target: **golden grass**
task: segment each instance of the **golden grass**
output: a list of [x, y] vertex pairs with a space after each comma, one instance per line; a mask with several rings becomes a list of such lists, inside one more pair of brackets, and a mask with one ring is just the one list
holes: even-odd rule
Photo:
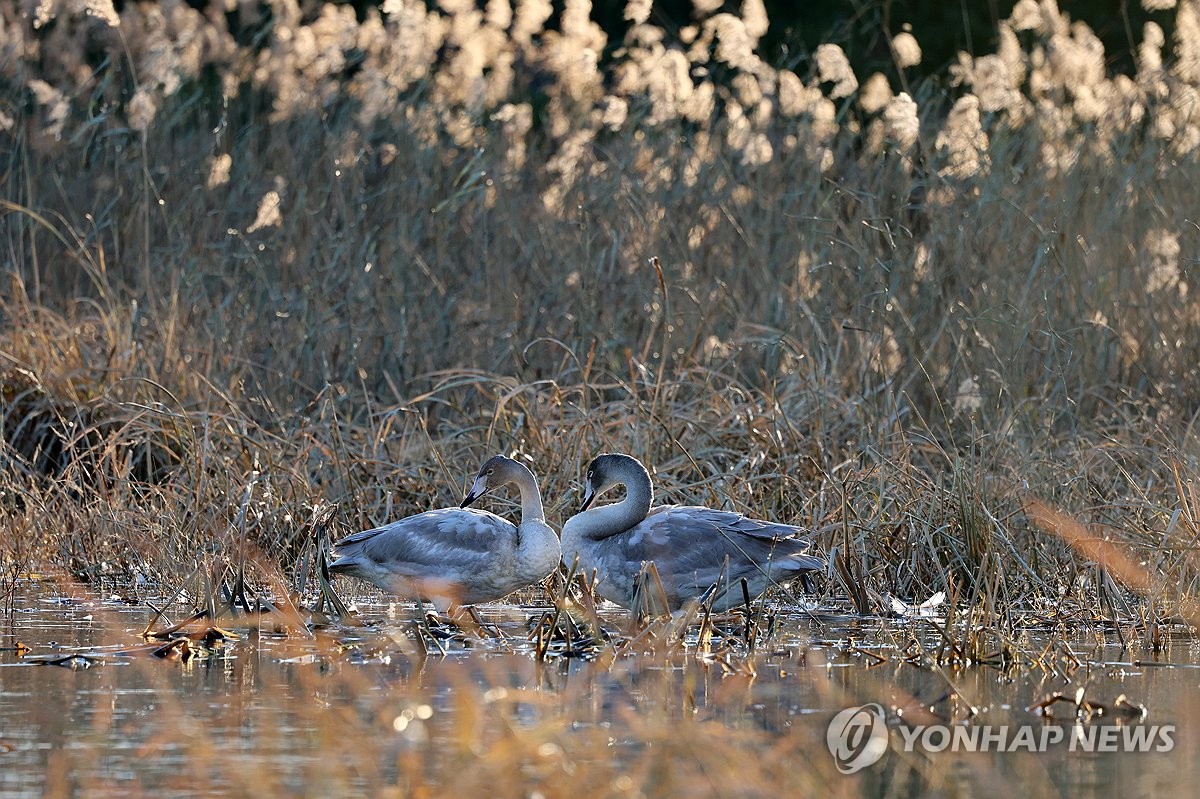
[[[960, 59], [944, 80], [918, 84], [854, 75], [833, 44], [787, 69], [766, 63], [754, 50], [762, 19], [706, 14], [677, 42], [646, 22], [598, 61], [563, 54], [600, 53], [606, 42], [579, 5], [551, 32], [533, 2], [511, 17], [390, 2], [359, 23], [345, 6], [304, 15], [294, 3], [274, 0], [209, 18], [184, 6], [128, 5], [119, 17], [41, 3], [46, 19], [34, 27], [5, 8], [3, 85], [23, 102], [0, 108], [4, 161], [0, 233], [9, 287], [0, 303], [3, 485], [0, 506], [0, 593], [28, 568], [58, 568], [88, 582], [141, 575], [175, 585], [200, 564], [299, 573], [317, 543], [309, 520], [334, 504], [333, 531], [346, 531], [459, 499], [464, 476], [496, 450], [526, 458], [540, 477], [552, 522], [572, 512], [580, 468], [600, 450], [628, 451], [650, 465], [664, 499], [712, 503], [816, 528], [833, 565], [821, 596], [848, 595], [863, 613], [887, 609], [887, 595], [918, 601], [938, 591], [988, 606], [1002, 629], [1001, 606], [1104, 608], [1141, 629], [1187, 602], [1197, 590], [1194, 409], [1200, 394], [1200, 331], [1189, 279], [1200, 230], [1187, 216], [1197, 180], [1193, 4], [1179, 3], [1176, 43], [1147, 26], [1135, 76], [1108, 75], [1094, 37], [1045, 4], [1022, 3], [1001, 29], [997, 53]], [[1042, 530], [1024, 511], [1039, 499], [1105, 534], [1142, 577], [1108, 579], [1111, 563]]]
[[[471, 791], [501, 796], [664, 796], [778, 796], [781, 792], [882, 796], [889, 785], [908, 784], [923, 792], [982, 791], [1056, 795], [1089, 785], [1114, 755], [934, 755], [904, 752], [897, 732], [884, 762], [851, 778], [837, 773], [823, 737], [833, 709], [879, 700], [899, 726], [1028, 724], [1097, 725], [1135, 723], [1147, 711], [1151, 722], [1179, 724], [1176, 769], [1154, 755], [1124, 755], [1110, 778], [1119, 787], [1152, 778], [1170, 786], [1186, 784], [1192, 770], [1185, 721], [1195, 714], [1186, 669], [1156, 669], [1158, 679], [1130, 672], [1189, 658], [1190, 639], [1167, 645], [1167, 663], [1104, 665], [1103, 660], [1123, 656], [1112, 637], [1024, 617], [1021, 634], [1043, 650], [1011, 662], [972, 666], [943, 638], [940, 618], [924, 617], [893, 624], [824, 616], [812, 624], [792, 618], [751, 653], [717, 627], [709, 649], [700, 636], [674, 637], [668, 620], [629, 634], [619, 633], [590, 660], [535, 658], [508, 610], [503, 643], [486, 643], [458, 633], [449, 657], [426, 656], [396, 619], [375, 617], [370, 629], [317, 625], [306, 635], [286, 634], [296, 620], [285, 614], [242, 613], [219, 621], [236, 633], [216, 635], [202, 625], [169, 633], [156, 619], [157, 638], [150, 646], [106, 645], [129, 626], [130, 612], [80, 594], [74, 609], [34, 607], [62, 641], [47, 654], [38, 639], [25, 657], [48, 665], [6, 669], [6, 690], [41, 699], [20, 704], [0, 740], [0, 753], [23, 757], [16, 765], [35, 790], [40, 775], [24, 757], [31, 732], [46, 749], [43, 795], [157, 795], [161, 793], [432, 796]], [[86, 617], [76, 630], [63, 631], [63, 620]], [[83, 670], [86, 674], [64, 673], [52, 664]], [[26, 602], [39, 593], [27, 585]]]

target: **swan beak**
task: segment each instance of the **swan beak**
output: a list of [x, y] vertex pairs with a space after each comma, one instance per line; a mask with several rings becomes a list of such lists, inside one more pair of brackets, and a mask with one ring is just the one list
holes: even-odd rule
[[586, 487], [582, 504], [580, 508], [579, 513], [586, 511], [595, 499], [597, 495], [590, 483]]
[[469, 506], [487, 492], [486, 479], [483, 476], [477, 477], [472, 487], [460, 504], [460, 508], [465, 508]]

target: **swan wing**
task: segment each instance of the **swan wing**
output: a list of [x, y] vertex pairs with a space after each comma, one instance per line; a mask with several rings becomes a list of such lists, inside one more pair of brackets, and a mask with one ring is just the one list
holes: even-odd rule
[[660, 538], [677, 535], [700, 537], [712, 535], [735, 538], [743, 536], [776, 545], [785, 544], [789, 552], [803, 551], [809, 544], [803, 529], [795, 526], [749, 518], [738, 513], [699, 506], [677, 506], [663, 509], [660, 513], [646, 519], [643, 525], [662, 526], [655, 536]]
[[799, 536], [800, 528], [751, 519], [737, 513], [684, 505], [649, 516], [625, 535], [627, 561], [655, 561], [666, 582], [682, 595], [693, 595], [722, 578], [732, 581], [769, 573], [780, 575], [822, 567], [820, 559], [803, 555], [810, 543]]
[[345, 537], [334, 544], [334, 555], [340, 558], [364, 558], [395, 569], [403, 564], [411, 566], [413, 573], [421, 573], [429, 569], [444, 570], [448, 567], [467, 571], [482, 567], [499, 551], [514, 548], [516, 540], [516, 526], [504, 519], [489, 512], [473, 509], [446, 508], [429, 511]]

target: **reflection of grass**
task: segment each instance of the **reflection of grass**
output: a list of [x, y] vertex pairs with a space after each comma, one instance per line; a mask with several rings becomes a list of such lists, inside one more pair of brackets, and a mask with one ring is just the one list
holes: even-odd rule
[[[381, 795], [530, 795], [675, 796], [884, 795], [888, 786], [911, 784], [914, 793], [981, 788], [1034, 791], [1094, 784], [1096, 761], [1081, 755], [931, 755], [904, 752], [896, 728], [885, 761], [851, 779], [836, 773], [824, 731], [835, 710], [873, 700], [883, 703], [894, 726], [1042, 724], [1046, 708], [1066, 727], [1134, 723], [1145, 705], [1148, 723], [1184, 723], [1196, 710], [1182, 670], [1156, 669], [1157, 680], [1095, 665], [1122, 652], [1090, 633], [1066, 634], [1050, 625], [1026, 632], [1040, 657], [999, 668], [970, 668], [938, 657], [940, 637], [925, 620], [890, 623], [823, 617], [818, 624], [791, 615], [753, 655], [731, 643], [703, 655], [695, 637], [683, 645], [668, 634], [642, 637], [631, 647], [617, 630], [624, 619], [604, 618], [615, 639], [590, 660], [532, 657], [512, 612], [500, 626], [514, 649], [480, 644], [467, 656], [458, 642], [449, 657], [425, 657], [393, 619], [371, 618], [371, 627], [318, 627], [313, 637], [278, 634], [269, 619], [244, 616], [231, 622], [238, 635], [195, 641], [203, 656], [165, 660], [155, 647], [99, 647], [81, 654], [93, 657], [87, 676], [59, 674], [53, 665], [6, 670], [6, 690], [31, 692], [3, 735], [18, 735], [31, 724], [48, 748], [48, 780], [66, 783], [59, 794], [107, 795], [149, 792], [262, 794]], [[1168, 786], [1189, 779], [1192, 759], [1177, 757], [1178, 768], [1160, 772], [1161, 760], [1132, 754], [1112, 776], [1119, 789], [1154, 775]], [[110, 619], [111, 608], [83, 600], [77, 614]], [[107, 641], [130, 628], [125, 612], [101, 637]], [[869, 637], [873, 662], [853, 645], [858, 634]], [[1180, 640], [1171, 656], [1187, 661], [1191, 642]], [[35, 643], [33, 658], [48, 649]]]
[[[1194, 93], [1192, 5], [1180, 4], [1178, 58], [1156, 26], [1145, 29], [1135, 76], [1111, 76], [1087, 29], [1023, 3], [1000, 29], [998, 53], [960, 59], [943, 85], [914, 82], [903, 95], [880, 78], [853, 75], [834, 45], [787, 70], [764, 63], [753, 47], [767, 21], [754, 13], [705, 16], [677, 42], [629, 6], [638, 26], [603, 75], [586, 54], [608, 45], [575, 3], [552, 32], [530, 2], [508, 20], [497, 3], [483, 16], [396, 2], [359, 24], [348, 6], [321, 8], [311, 19], [274, 0], [211, 21], [187, 9], [128, 4], [121, 19], [68, 12], [34, 29], [21, 20], [2, 29], [20, 64], [0, 72], [12, 102], [0, 106], [7, 167], [0, 175], [8, 289], [0, 303], [0, 389], [4, 443], [0, 509], [0, 596], [23, 569], [55, 565], [86, 581], [143, 575], [176, 584], [197, 567], [262, 575], [311, 571], [316, 517], [336, 503], [332, 525], [349, 530], [459, 499], [462, 479], [495, 450], [526, 457], [540, 477], [553, 522], [571, 513], [581, 467], [600, 450], [627, 451], [650, 465], [667, 500], [707, 502], [820, 529], [817, 546], [833, 560], [825, 594], [846, 593], [864, 613], [943, 592], [981, 611], [977, 651], [1015, 645], [1008, 608], [1056, 607], [1083, 617], [1097, 607], [1141, 632], [1189, 612], [1197, 588], [1194, 423], [1200, 353], [1189, 261], [1200, 236], [1187, 215], [1196, 183]], [[1040, 499], [1080, 525], [1049, 530], [1024, 512]]]

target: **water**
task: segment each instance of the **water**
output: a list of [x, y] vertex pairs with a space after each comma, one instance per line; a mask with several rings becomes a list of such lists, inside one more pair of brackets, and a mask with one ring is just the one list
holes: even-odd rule
[[[928, 657], [945, 639], [925, 620], [860, 621], [830, 612], [782, 618], [752, 657], [734, 636], [703, 657], [648, 640], [599, 648], [592, 658], [551, 658], [539, 664], [526, 631], [541, 608], [494, 605], [481, 610], [504, 639], [451, 637], [445, 655], [424, 656], [414, 636], [412, 607], [362, 599], [358, 607], [371, 626], [287, 630], [274, 618], [255, 628], [244, 619], [225, 624], [238, 637], [197, 648], [191, 657], [155, 657], [140, 634], [154, 615], [143, 605], [78, 593], [69, 596], [46, 582], [23, 585], [11, 624], [2, 628], [0, 659], [0, 796], [351, 796], [422, 795], [789, 796], [817, 792], [839, 795], [1061, 794], [1084, 795], [1188, 791], [1196, 784], [1198, 651], [1192, 637], [1177, 630], [1159, 655], [1121, 647], [1113, 632], [1032, 625], [1020, 647], [1034, 661], [1010, 670], [933, 664]], [[909, 725], [956, 724], [963, 729], [1032, 726], [1037, 735], [1052, 727], [1069, 736], [1045, 752], [930, 752], [927, 745], [906, 753], [899, 718]], [[836, 711], [874, 701], [888, 710], [891, 731], [884, 759], [850, 777], [837, 772], [825, 732]], [[1067, 749], [1070, 735], [1094, 736], [1117, 722], [1117, 733], [1140, 726], [1175, 725], [1169, 752], [1087, 752]], [[1109, 720], [1076, 724], [1074, 697], [1080, 686]], [[1072, 699], [1049, 708], [1065, 720], [1049, 724], [1027, 709], [1057, 692]], [[1112, 718], [1120, 694], [1147, 709], [1145, 718]], [[615, 611], [603, 617], [605, 628], [619, 639], [626, 617]]]

